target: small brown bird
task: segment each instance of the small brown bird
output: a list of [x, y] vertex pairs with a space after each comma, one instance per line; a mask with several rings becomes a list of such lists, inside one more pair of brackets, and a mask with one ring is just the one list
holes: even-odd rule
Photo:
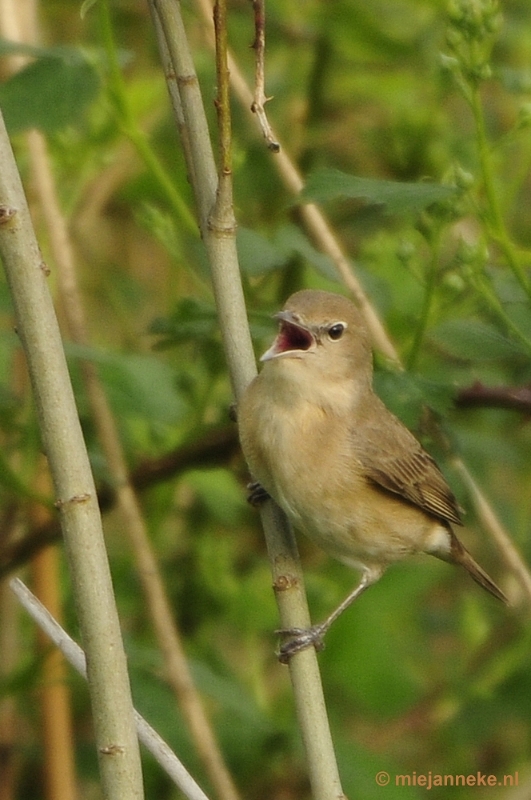
[[285, 631], [292, 637], [281, 646], [282, 661], [309, 645], [322, 646], [322, 638], [334, 620], [369, 586], [378, 580], [389, 564], [416, 553], [425, 553], [464, 567], [478, 584], [506, 604], [507, 598], [456, 537], [451, 524], [461, 524], [458, 504], [438, 467], [407, 428], [387, 409], [372, 389], [372, 355], [366, 328], [356, 307], [345, 297], [322, 291], [304, 290], [292, 295], [278, 314], [279, 334], [261, 359], [265, 366], [244, 393], [237, 409], [241, 444], [252, 475], [285, 512], [292, 523], [336, 559], [363, 572], [359, 585], [323, 623], [306, 630]]

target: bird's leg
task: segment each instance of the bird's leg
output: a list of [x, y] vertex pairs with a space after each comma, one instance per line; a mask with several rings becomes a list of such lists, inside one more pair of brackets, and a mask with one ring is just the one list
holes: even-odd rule
[[269, 494], [259, 482], [251, 482], [247, 487], [249, 493], [247, 497], [247, 501], [254, 506], [258, 506], [270, 498]]
[[322, 623], [314, 625], [307, 629], [294, 628], [275, 631], [282, 636], [291, 637], [280, 646], [278, 656], [280, 662], [286, 664], [295, 653], [312, 646], [318, 651], [324, 648], [323, 637], [335, 621], [364, 591], [381, 577], [383, 570], [373, 568], [364, 570], [360, 583], [355, 588], [342, 602]]

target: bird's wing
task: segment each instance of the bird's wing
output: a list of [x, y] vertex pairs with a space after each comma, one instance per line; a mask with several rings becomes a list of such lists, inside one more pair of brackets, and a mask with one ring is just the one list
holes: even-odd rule
[[386, 409], [386, 425], [377, 424], [376, 420], [381, 421], [381, 416], [373, 416], [371, 421], [367, 420], [366, 433], [363, 443], [357, 453], [367, 479], [378, 486], [401, 497], [405, 500], [440, 519], [457, 524], [462, 524], [460, 514], [461, 510], [457, 501], [433, 458], [425, 451], [417, 440], [403, 424]]

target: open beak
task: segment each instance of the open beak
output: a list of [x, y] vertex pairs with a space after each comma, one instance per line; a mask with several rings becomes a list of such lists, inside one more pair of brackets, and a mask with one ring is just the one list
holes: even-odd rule
[[280, 323], [280, 327], [279, 332], [272, 345], [261, 357], [260, 361], [267, 361], [275, 358], [284, 356], [293, 357], [301, 357], [301, 354], [314, 349], [316, 344], [315, 338], [311, 331], [295, 318], [291, 311], [281, 311], [274, 316]]

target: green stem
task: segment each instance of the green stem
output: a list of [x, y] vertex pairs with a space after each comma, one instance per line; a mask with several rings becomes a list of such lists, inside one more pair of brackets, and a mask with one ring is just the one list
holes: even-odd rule
[[490, 235], [499, 246], [510, 268], [531, 301], [531, 282], [522, 266], [508, 234], [500, 207], [492, 167], [489, 145], [486, 132], [484, 115], [479, 92], [477, 86], [473, 86], [470, 95], [470, 102], [476, 127], [480, 167], [488, 206], [487, 222]]
[[437, 273], [439, 257], [439, 238], [436, 242], [432, 242], [432, 254], [427, 271], [425, 290], [422, 308], [418, 323], [409, 355], [407, 359], [407, 371], [412, 370], [416, 363], [427, 328], [435, 294]]
[[108, 0], [100, 4], [100, 24], [102, 37], [107, 57], [107, 79], [109, 96], [121, 131], [133, 145], [145, 166], [156, 182], [179, 219], [183, 222], [187, 230], [195, 236], [199, 235], [195, 217], [169, 177], [165, 168], [155, 154], [148, 141], [145, 134], [139, 127], [132, 113], [118, 59], [116, 46], [113, 33], [111, 15]]

